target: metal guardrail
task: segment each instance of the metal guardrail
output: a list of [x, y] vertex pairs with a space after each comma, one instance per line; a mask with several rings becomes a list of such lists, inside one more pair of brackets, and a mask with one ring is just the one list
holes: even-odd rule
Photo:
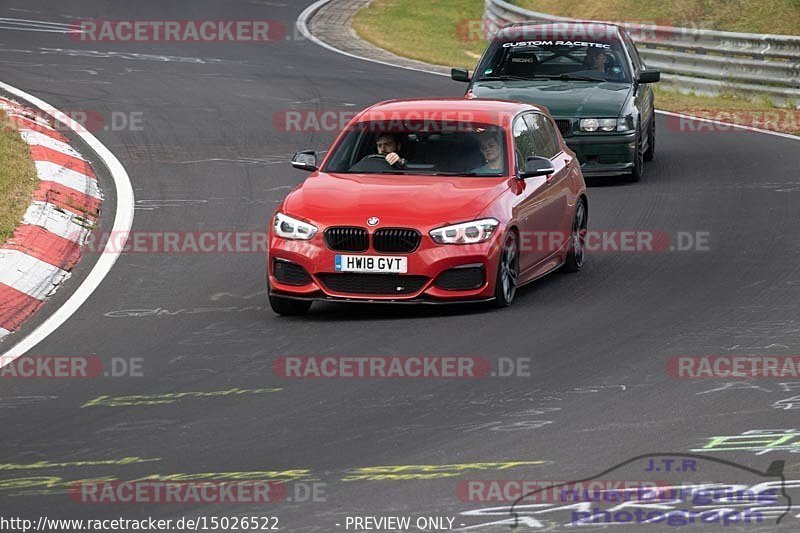
[[[648, 67], [661, 69], [663, 83], [684, 92], [689, 91], [701, 94], [718, 94], [724, 92], [733, 92], [751, 97], [767, 98], [777, 105], [800, 107], [800, 36], [754, 34], [618, 22], [617, 24], [627, 29]], [[578, 20], [528, 10], [502, 0], [485, 0], [483, 26], [491, 35], [508, 23], [524, 21], [574, 21]]]

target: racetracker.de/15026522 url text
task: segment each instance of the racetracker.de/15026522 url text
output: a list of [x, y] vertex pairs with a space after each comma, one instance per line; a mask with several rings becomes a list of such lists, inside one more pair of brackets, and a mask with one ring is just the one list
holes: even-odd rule
[[272, 516], [230, 517], [204, 516], [189, 518], [183, 517], [179, 519], [155, 519], [150, 517], [141, 519], [127, 519], [123, 518], [105, 519], [58, 519], [42, 516], [35, 520], [13, 517], [0, 517], [0, 531], [9, 532], [19, 531], [25, 533], [32, 531], [47, 533], [57, 533], [63, 531], [85, 531], [98, 533], [108, 531], [173, 531], [177, 532], [192, 531], [215, 531], [219, 530], [236, 531], [254, 531], [279, 530], [279, 518]]

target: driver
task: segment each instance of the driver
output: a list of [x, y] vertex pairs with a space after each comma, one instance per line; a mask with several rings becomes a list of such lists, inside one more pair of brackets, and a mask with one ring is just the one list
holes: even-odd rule
[[610, 62], [610, 58], [608, 54], [601, 49], [593, 48], [589, 48], [585, 57], [584, 66], [588, 69], [595, 70], [606, 73], [606, 69]]
[[407, 161], [398, 154], [402, 148], [400, 142], [394, 135], [387, 133], [382, 133], [377, 139], [377, 154], [385, 156], [385, 159], [388, 164], [399, 168], [403, 168]]

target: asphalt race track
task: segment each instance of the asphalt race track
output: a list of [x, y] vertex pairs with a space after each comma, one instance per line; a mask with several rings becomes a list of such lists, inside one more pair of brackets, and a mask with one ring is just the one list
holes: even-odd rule
[[[5, 379], [0, 384], [0, 515], [30, 518], [179, 518], [183, 516], [277, 516], [282, 531], [317, 532], [344, 531], [347, 516], [454, 516], [454, 528], [505, 519], [461, 514], [496, 504], [460, 500], [457, 483], [472, 479], [568, 480], [588, 477], [636, 455], [658, 452], [688, 453], [707, 446], [713, 436], [738, 436], [753, 430], [788, 431], [798, 426], [795, 410], [772, 405], [795, 395], [787, 380], [740, 381], [675, 379], [664, 370], [674, 355], [800, 354], [800, 230], [797, 226], [800, 185], [798, 141], [751, 132], [679, 130], [658, 116], [658, 153], [641, 184], [599, 179], [590, 186], [590, 230], [660, 230], [676, 241], [677, 232], [708, 235], [708, 248], [641, 253], [601, 250], [590, 254], [581, 274], [549, 276], [520, 291], [513, 307], [498, 312], [481, 306], [427, 307], [316, 304], [308, 318], [280, 318], [268, 309], [262, 253], [123, 255], [104, 282], [72, 318], [33, 350], [38, 354], [95, 354], [104, 360], [142, 358], [142, 376], [92, 379]], [[286, 26], [289, 38], [277, 43], [79, 43], [60, 33], [0, 29], [0, 79], [62, 109], [91, 109], [101, 114], [140, 113], [143, 127], [95, 132], [129, 172], [137, 201], [133, 231], [262, 231], [278, 202], [306, 175], [287, 164], [292, 152], [308, 148], [326, 150], [336, 131], [282, 132], [274, 118], [289, 110], [353, 110], [392, 97], [461, 96], [464, 86], [441, 77], [341, 56], [294, 36], [294, 21], [309, 2], [249, 1], [138, 2], [3, 0], [2, 16], [65, 23], [78, 19], [275, 19]], [[247, 505], [76, 504], [65, 491], [76, 480], [212, 473], [223, 481], [243, 472], [283, 472], [304, 470], [297, 478], [324, 488], [324, 501]], [[468, 355], [489, 358], [529, 358], [530, 375], [467, 380], [283, 379], [273, 373], [273, 360], [288, 355]], [[785, 459], [786, 479], [800, 478], [800, 461], [785, 448], [764, 453], [752, 448], [733, 451], [709, 450], [709, 455], [765, 471], [772, 460]], [[63, 292], [73, 290], [94, 260], [87, 256]], [[162, 399], [89, 403], [97, 398], [133, 395]], [[775, 524], [728, 526], [727, 531], [772, 531]], [[113, 184], [101, 175], [101, 181], [113, 210]], [[792, 514], [779, 528], [796, 531], [800, 524]], [[58, 295], [40, 314], [51, 313], [66, 296]], [[4, 351], [34, 325], [6, 340]]]

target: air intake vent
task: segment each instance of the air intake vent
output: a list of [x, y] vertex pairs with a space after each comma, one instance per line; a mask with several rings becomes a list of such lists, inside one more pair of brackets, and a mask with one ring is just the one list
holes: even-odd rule
[[485, 282], [485, 272], [483, 266], [477, 266], [473, 267], [465, 267], [449, 269], [441, 273], [435, 282], [436, 287], [446, 290], [467, 290], [480, 288]]
[[401, 295], [414, 293], [420, 290], [429, 279], [424, 276], [416, 276], [389, 274], [326, 273], [316, 275], [328, 289], [334, 292], [353, 294], [372, 295]]
[[333, 250], [337, 251], [360, 252], [366, 251], [369, 246], [369, 240], [367, 232], [364, 228], [354, 227], [330, 227], [325, 232], [325, 240], [328, 247]]
[[373, 246], [376, 251], [384, 253], [407, 253], [412, 252], [419, 246], [421, 238], [420, 233], [414, 229], [394, 228], [383, 228], [375, 231], [373, 237]]
[[311, 277], [303, 267], [295, 263], [276, 259], [273, 264], [273, 274], [277, 280], [285, 284], [301, 286], [311, 282]]
[[559, 119], [554, 121], [555, 122], [562, 136], [566, 136], [570, 134], [572, 129], [572, 124], [570, 120], [566, 119]]

